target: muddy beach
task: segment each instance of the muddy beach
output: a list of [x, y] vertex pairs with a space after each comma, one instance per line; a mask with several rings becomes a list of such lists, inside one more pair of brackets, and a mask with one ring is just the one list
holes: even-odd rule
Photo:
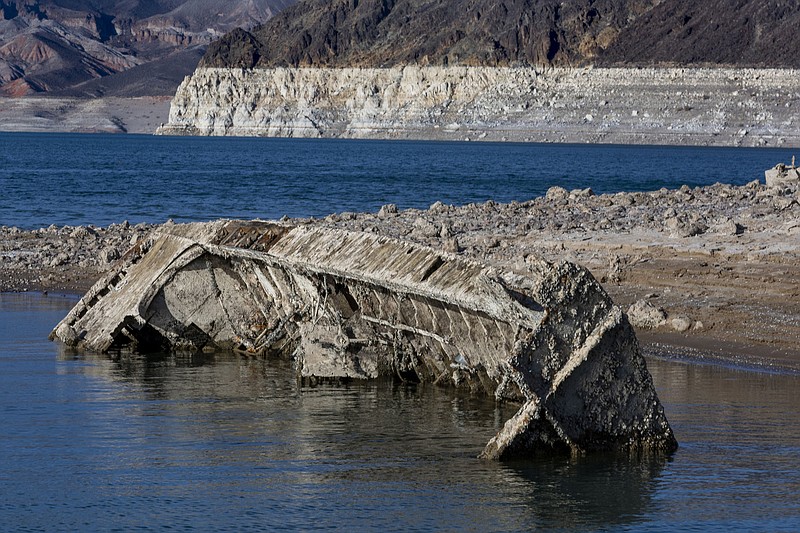
[[[533, 257], [571, 261], [587, 266], [613, 298], [629, 315], [647, 352], [676, 354], [695, 359], [713, 359], [761, 367], [800, 370], [800, 188], [794, 182], [770, 187], [756, 181], [741, 187], [718, 184], [705, 187], [597, 195], [588, 189], [568, 191], [554, 186], [541, 198], [506, 204], [491, 202], [454, 207], [437, 202], [425, 210], [400, 210], [388, 204], [375, 213], [337, 213], [322, 219], [302, 219], [295, 222], [377, 233], [411, 241], [490, 264], [523, 271]], [[0, 227], [0, 291], [85, 292], [131, 245], [146, 237], [156, 225], [120, 223], [104, 227], [49, 227], [30, 231]]]

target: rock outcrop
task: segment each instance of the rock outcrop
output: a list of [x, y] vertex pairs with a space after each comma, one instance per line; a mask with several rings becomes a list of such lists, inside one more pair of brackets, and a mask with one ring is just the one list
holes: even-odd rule
[[784, 185], [792, 185], [796, 187], [800, 184], [800, 170], [795, 166], [793, 157], [793, 161], [790, 167], [782, 163], [780, 163], [771, 169], [765, 171], [765, 179], [767, 187], [778, 187]]
[[158, 131], [165, 134], [294, 136], [301, 137], [359, 137], [552, 141], [761, 146], [766, 145], [800, 144], [800, 107], [790, 105], [800, 90], [798, 71], [777, 69], [691, 69], [565, 68], [433, 67], [407, 66], [391, 68], [284, 68], [254, 69], [200, 68], [181, 84], [172, 103], [169, 122]]
[[214, 223], [163, 227], [153, 238], [137, 243], [53, 331], [53, 337], [83, 349], [190, 350], [231, 348], [246, 354], [291, 357], [301, 378], [373, 378], [384, 375], [407, 381], [447, 384], [523, 405], [486, 447], [482, 455], [495, 460], [546, 453], [582, 453], [603, 450], [670, 452], [677, 445], [659, 402], [630, 324], [587, 270], [570, 263], [555, 264], [530, 258], [524, 271], [501, 270], [421, 246], [371, 234], [278, 223], [222, 221]]
[[[795, 71], [741, 71], [733, 67], [800, 68], [800, 44], [789, 36], [800, 19], [800, 6], [765, 7], [756, 0], [744, 0], [734, 10], [721, 0], [699, 3], [682, 0], [530, 0], [446, 2], [435, 0], [302, 0], [259, 27], [233, 31], [211, 45], [194, 75], [179, 88], [165, 133], [198, 134], [472, 139], [476, 136], [492, 140], [737, 145], [797, 144], [796, 111], [789, 106], [800, 92]], [[570, 68], [603, 67], [588, 71]], [[692, 66], [691, 71], [669, 67]]]

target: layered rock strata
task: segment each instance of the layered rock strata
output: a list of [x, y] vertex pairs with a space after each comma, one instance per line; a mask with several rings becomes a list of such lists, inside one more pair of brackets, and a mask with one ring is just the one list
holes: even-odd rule
[[391, 68], [285, 68], [251, 69], [202, 68], [183, 81], [172, 102], [169, 119], [156, 133], [203, 135], [506, 140], [548, 142], [596, 142], [755, 146], [800, 144], [800, 107], [796, 103], [800, 95], [800, 77], [795, 69], [677, 68], [630, 69], [626, 68], [549, 69], [478, 67], [430, 67], [408, 66]]
[[292, 357], [301, 378], [373, 378], [383, 375], [406, 381], [448, 384], [523, 405], [488, 444], [482, 456], [500, 459], [558, 452], [577, 454], [599, 450], [672, 451], [677, 445], [659, 402], [631, 325], [587, 270], [570, 263], [555, 264], [531, 258], [520, 271], [501, 270], [418, 245], [365, 233], [274, 223], [222, 221], [214, 223], [164, 227], [150, 239], [138, 243], [81, 301], [53, 332], [53, 337], [80, 348], [105, 351], [129, 347], [139, 351], [232, 348], [248, 354]]

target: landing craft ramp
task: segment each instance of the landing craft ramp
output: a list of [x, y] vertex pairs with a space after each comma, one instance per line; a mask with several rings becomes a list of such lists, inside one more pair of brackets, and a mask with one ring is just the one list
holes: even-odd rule
[[522, 403], [522, 407], [487, 445], [481, 456], [500, 459], [558, 452], [578, 454], [597, 450], [670, 451], [677, 445], [655, 391], [633, 331], [625, 316], [586, 270], [571, 263], [533, 262], [525, 273], [503, 270], [424, 247], [372, 234], [270, 222], [219, 221], [212, 223], [165, 226], [127, 253], [106, 277], [98, 282], [50, 335], [80, 349], [102, 351], [129, 349], [138, 351], [232, 349], [249, 354], [292, 358], [301, 378], [373, 378], [387, 374], [402, 380], [443, 384]]

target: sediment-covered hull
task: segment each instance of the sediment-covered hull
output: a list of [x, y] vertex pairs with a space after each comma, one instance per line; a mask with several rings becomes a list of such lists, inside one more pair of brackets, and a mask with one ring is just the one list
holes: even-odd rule
[[586, 269], [567, 263], [529, 262], [527, 272], [504, 271], [416, 245], [370, 234], [266, 222], [219, 221], [214, 223], [171, 226], [134, 248], [92, 289], [54, 330], [52, 337], [79, 348], [100, 351], [119, 349], [164, 350], [234, 349], [248, 354], [293, 357], [300, 376], [307, 378], [373, 378], [388, 374], [403, 380], [447, 384], [523, 405], [488, 444], [482, 455], [488, 458], [510, 458], [557, 451], [576, 453], [598, 450], [670, 451], [677, 446], [654, 389], [630, 324]]

